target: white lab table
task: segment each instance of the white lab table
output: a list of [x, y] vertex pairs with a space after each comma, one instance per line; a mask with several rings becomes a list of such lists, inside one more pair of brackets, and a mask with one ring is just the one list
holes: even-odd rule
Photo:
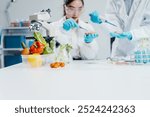
[[115, 100], [129, 99], [131, 100], [135, 99], [137, 100], [146, 99], [150, 99], [150, 65], [117, 65], [108, 63], [106, 60], [100, 60], [98, 61], [75, 61], [65, 67], [66, 68], [54, 69], [50, 68], [49, 65], [44, 66], [39, 68], [28, 68], [23, 65], [25, 64], [20, 64], [16, 65], [6, 68], [0, 69], [0, 99], [10, 99], [14, 100], [19, 99], [30, 99], [30, 100], [34, 99], [63, 100], [102, 100], [100, 99], [108, 100], [106, 99]]

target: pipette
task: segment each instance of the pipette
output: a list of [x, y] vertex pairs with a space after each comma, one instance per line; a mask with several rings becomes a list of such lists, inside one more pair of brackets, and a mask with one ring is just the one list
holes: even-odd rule
[[118, 26], [106, 20], [102, 21], [106, 23], [107, 23], [116, 27]]
[[80, 26], [78, 27], [86, 31], [87, 31], [89, 30]]
[[110, 22], [103, 17], [100, 17], [100, 18], [102, 21], [103, 22], [111, 25], [116, 27], [118, 26]]

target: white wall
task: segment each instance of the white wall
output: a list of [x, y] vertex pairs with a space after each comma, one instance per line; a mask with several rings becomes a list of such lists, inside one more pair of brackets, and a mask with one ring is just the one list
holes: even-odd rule
[[[29, 15], [32, 15], [33, 13], [41, 11], [43, 9], [45, 9], [50, 8], [52, 11], [52, 17], [53, 15], [52, 20], [54, 20], [59, 19], [62, 15], [62, 10], [61, 10], [62, 8], [63, 0], [16, 0], [16, 2], [11, 5], [9, 10], [11, 21], [13, 21], [17, 19], [20, 20], [24, 19], [28, 19]], [[6, 6], [10, 0], [0, 0], [0, 15], [1, 19], [0, 21], [0, 25], [5, 26], [7, 24], [6, 21], [4, 11], [6, 7]]]
[[[13, 21], [17, 19], [20, 20], [25, 19], [23, 20], [28, 19], [29, 15], [33, 14], [34, 13], [43, 10], [41, 9], [45, 9], [50, 8], [52, 11], [52, 16], [51, 21], [53, 21], [57, 20], [61, 18], [63, 14], [62, 6], [63, 4], [63, 0], [16, 0], [16, 2], [12, 4], [9, 10], [10, 16], [11, 21]], [[99, 44], [100, 48], [99, 54], [99, 58], [104, 58], [109, 56], [110, 50], [110, 43], [108, 35], [106, 30], [102, 30], [105, 28], [103, 28], [99, 25], [93, 24], [92, 22], [92, 24], [96, 30], [97, 33], [99, 33], [99, 37], [97, 40]], [[84, 12], [82, 16], [82, 19], [91, 23], [88, 16], [89, 12], [91, 12], [95, 10], [99, 11], [102, 15], [104, 14], [106, 3], [107, 0], [84, 0], [85, 2], [85, 8]], [[4, 13], [7, 3], [11, 0], [0, 0], [0, 26], [6, 26], [7, 24], [5, 15], [5, 11]]]

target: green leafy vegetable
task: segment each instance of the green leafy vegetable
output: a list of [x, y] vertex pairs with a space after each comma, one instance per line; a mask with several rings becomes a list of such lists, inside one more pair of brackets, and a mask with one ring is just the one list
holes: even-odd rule
[[46, 47], [45, 48], [43, 54], [52, 54], [53, 52], [53, 50], [48, 46]]
[[35, 39], [43, 44], [44, 44], [45, 47], [46, 45], [47, 44], [45, 40], [40, 32], [34, 32], [34, 37]]
[[66, 49], [67, 53], [70, 53], [71, 49], [73, 49], [71, 45], [70, 44], [66, 44]]
[[55, 46], [55, 40], [53, 38], [50, 42], [50, 47], [54, 52]]

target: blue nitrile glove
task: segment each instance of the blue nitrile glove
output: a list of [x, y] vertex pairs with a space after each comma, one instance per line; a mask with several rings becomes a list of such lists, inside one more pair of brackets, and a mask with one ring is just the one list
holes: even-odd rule
[[84, 37], [85, 44], [86, 43], [91, 43], [93, 40], [94, 39], [98, 37], [98, 34], [86, 34]]
[[102, 21], [99, 16], [99, 13], [96, 11], [93, 12], [89, 14], [90, 18], [90, 20], [94, 23], [96, 23], [101, 24], [102, 22]]
[[63, 29], [66, 29], [64, 30], [69, 31], [70, 29], [77, 28], [79, 27], [75, 20], [74, 21], [71, 17], [70, 19], [67, 19], [63, 24]]
[[115, 37], [116, 38], [123, 39], [127, 38], [128, 40], [132, 40], [132, 34], [129, 32], [124, 32], [120, 34], [111, 32], [110, 35], [111, 38]]

